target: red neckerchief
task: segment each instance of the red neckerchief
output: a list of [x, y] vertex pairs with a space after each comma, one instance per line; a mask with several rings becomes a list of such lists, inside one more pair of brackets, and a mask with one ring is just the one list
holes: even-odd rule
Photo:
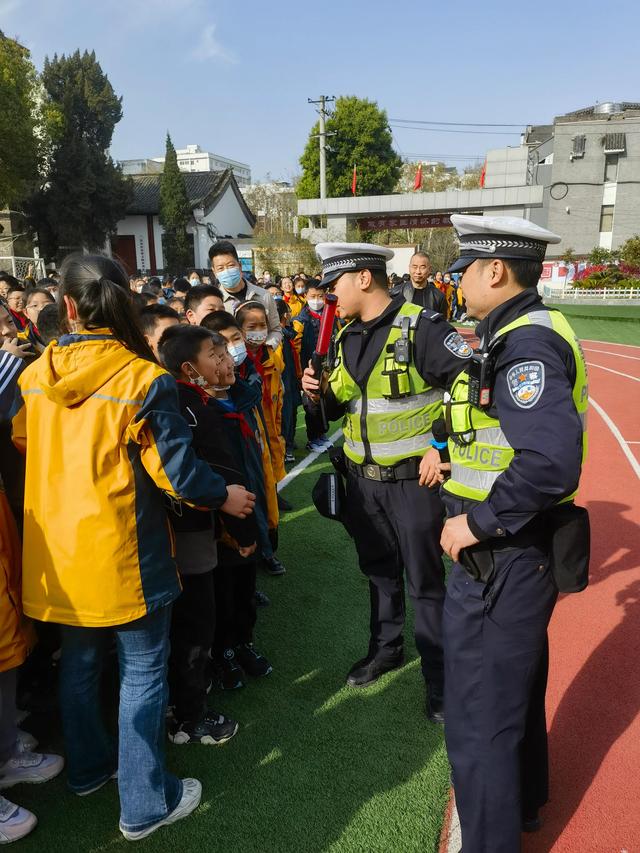
[[178, 378], [177, 383], [196, 391], [200, 397], [202, 402], [206, 405], [211, 398], [210, 397], [203, 388], [199, 386], [194, 383], [184, 380]]
[[223, 414], [223, 418], [229, 420], [237, 421], [239, 425], [242, 437], [244, 438], [246, 444], [249, 444], [251, 440], [255, 439], [254, 433], [242, 413], [234, 412], [227, 412]]
[[27, 317], [20, 314], [9, 308], [9, 310], [17, 325], [20, 331], [24, 331], [27, 326], [28, 322]]
[[263, 357], [265, 348], [263, 343], [257, 351], [253, 352], [251, 348], [247, 347], [247, 352], [249, 359], [250, 357], [264, 384], [265, 374], [263, 363]]
[[322, 316], [322, 312], [319, 313], [312, 310], [307, 303], [307, 308], [310, 315], [315, 318], [315, 319], [320, 320]]

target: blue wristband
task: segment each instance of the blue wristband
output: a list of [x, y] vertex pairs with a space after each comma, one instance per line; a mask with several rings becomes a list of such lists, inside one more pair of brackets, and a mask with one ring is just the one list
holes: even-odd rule
[[434, 438], [432, 438], [430, 442], [431, 446], [436, 449], [441, 450], [442, 450], [448, 447], [448, 443], [446, 441], [444, 442], [439, 442]]

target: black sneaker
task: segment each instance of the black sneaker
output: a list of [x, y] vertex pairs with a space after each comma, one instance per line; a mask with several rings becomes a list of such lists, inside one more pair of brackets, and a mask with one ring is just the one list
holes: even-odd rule
[[232, 690], [244, 687], [243, 673], [237, 663], [233, 649], [226, 649], [223, 654], [214, 664], [214, 675], [220, 688], [224, 690]]
[[195, 723], [189, 722], [179, 723], [173, 719], [170, 723], [168, 733], [169, 740], [175, 744], [198, 743], [205, 745], [217, 745], [227, 742], [237, 733], [239, 726], [238, 722], [215, 712], [210, 712], [200, 721]]
[[265, 571], [272, 576], [279, 576], [286, 573], [286, 569], [280, 560], [277, 557], [273, 556], [271, 558], [263, 558]]
[[272, 667], [268, 660], [262, 655], [256, 651], [252, 643], [248, 643], [236, 647], [235, 652], [237, 661], [244, 671], [244, 672], [253, 677], [262, 677], [272, 673]]
[[352, 667], [347, 676], [346, 683], [352, 687], [365, 687], [377, 681], [379, 677], [385, 673], [403, 666], [404, 662], [404, 656], [401, 651], [400, 654], [390, 657], [382, 657], [378, 655], [370, 655], [356, 662]]
[[281, 494], [277, 494], [277, 502], [279, 510], [284, 512], [293, 510], [291, 503], [286, 500]]
[[286, 465], [287, 464], [294, 463], [296, 460], [294, 453], [291, 451], [286, 451], [284, 460]]
[[266, 607], [270, 605], [270, 600], [268, 596], [262, 591], [256, 590], [255, 595], [255, 602], [257, 607]]

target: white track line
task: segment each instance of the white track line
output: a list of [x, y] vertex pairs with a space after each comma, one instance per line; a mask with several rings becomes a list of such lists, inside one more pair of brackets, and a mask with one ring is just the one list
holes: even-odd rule
[[[288, 485], [320, 456], [320, 452], [313, 451], [285, 475], [287, 476], [277, 484], [277, 491], [279, 492]], [[332, 442], [338, 439], [342, 433], [342, 427], [329, 437]]]
[[640, 464], [629, 448], [616, 424], [611, 419], [601, 406], [591, 397], [589, 397], [589, 402], [600, 415], [612, 433], [630, 464], [634, 472], [640, 481]]
[[610, 341], [606, 341], [586, 339], [581, 339], [583, 343], [594, 343], [618, 346], [623, 347], [627, 347], [631, 348], [640, 349], [640, 345], [627, 344], [614, 342]]
[[640, 356], [635, 356], [627, 355], [622, 353], [618, 353], [585, 347], [582, 349], [587, 352], [610, 355], [615, 357], [628, 359], [640, 361]]
[[605, 367], [601, 365], [589, 362], [585, 362], [588, 366], [598, 368], [606, 371], [632, 380], [640, 383], [640, 377], [633, 376], [629, 374], [623, 373], [610, 368]]

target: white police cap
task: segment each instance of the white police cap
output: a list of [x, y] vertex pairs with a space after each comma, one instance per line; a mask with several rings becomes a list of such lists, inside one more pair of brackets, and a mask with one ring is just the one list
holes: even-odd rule
[[319, 286], [324, 287], [332, 283], [344, 273], [365, 269], [386, 271], [386, 262], [395, 256], [393, 250], [387, 247], [364, 243], [320, 243], [315, 246], [316, 255], [322, 263], [322, 279]]
[[449, 268], [449, 272], [457, 272], [463, 270], [479, 258], [489, 258], [543, 261], [548, 243], [559, 243], [562, 237], [525, 219], [516, 217], [484, 216], [452, 214], [451, 221], [460, 241], [460, 258]]

